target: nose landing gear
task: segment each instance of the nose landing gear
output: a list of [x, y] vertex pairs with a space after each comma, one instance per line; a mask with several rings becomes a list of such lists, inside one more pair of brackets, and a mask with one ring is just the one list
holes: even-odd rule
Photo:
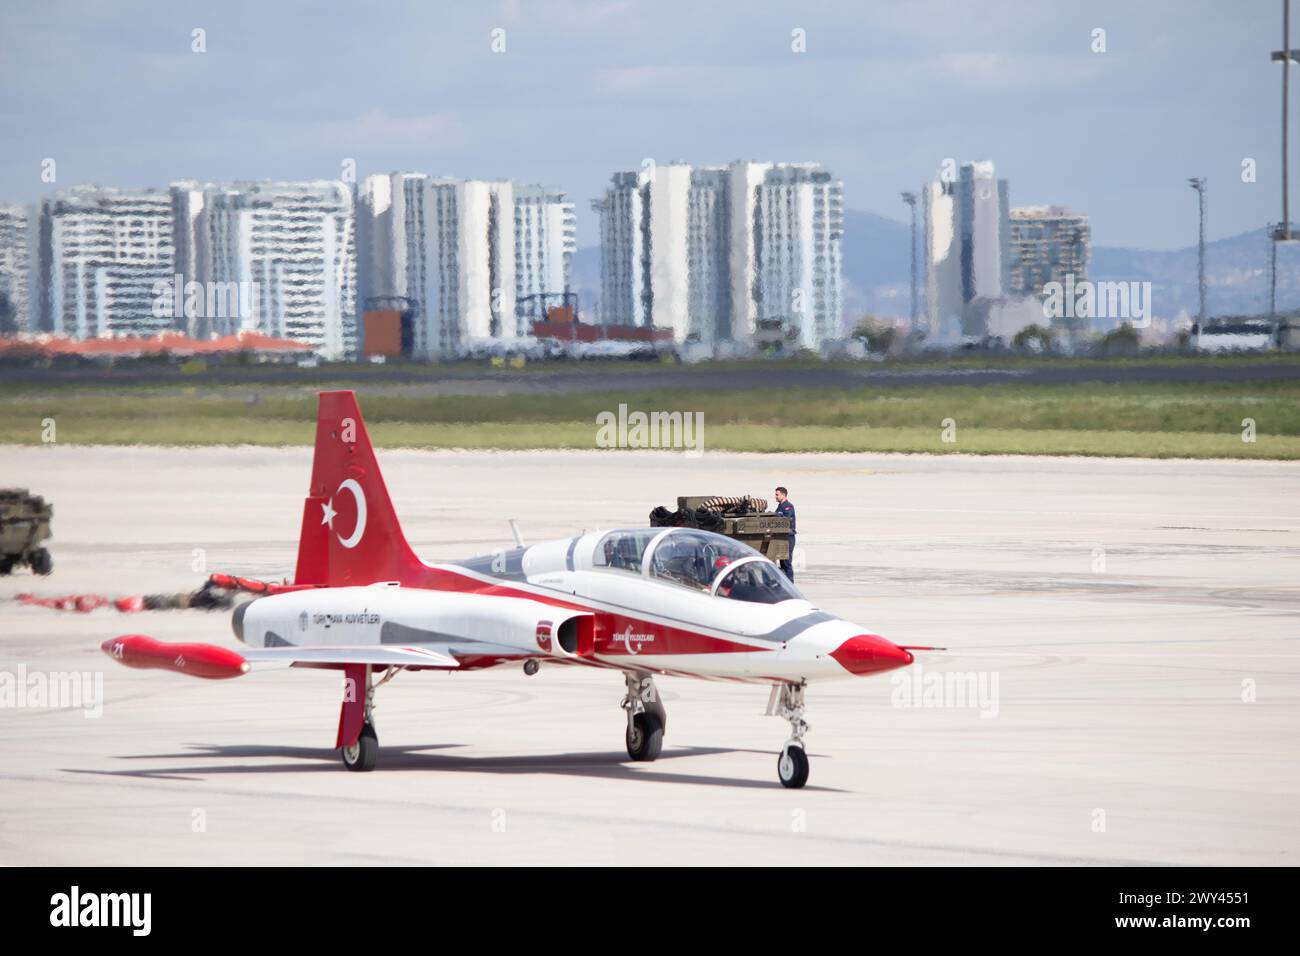
[[627, 714], [627, 727], [625, 735], [626, 750], [633, 761], [654, 761], [661, 752], [666, 722], [666, 713], [651, 675], [643, 672], [626, 672], [625, 677], [627, 691], [620, 705]]
[[810, 728], [804, 718], [804, 699], [805, 685], [788, 683], [773, 687], [768, 712], [786, 719], [791, 725], [791, 735], [782, 748], [777, 762], [778, 778], [784, 787], [795, 789], [802, 788], [808, 779], [809, 763], [803, 740], [804, 735]]

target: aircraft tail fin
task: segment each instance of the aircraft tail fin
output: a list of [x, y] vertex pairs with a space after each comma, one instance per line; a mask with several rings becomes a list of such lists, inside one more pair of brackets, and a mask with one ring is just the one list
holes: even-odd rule
[[404, 581], [421, 564], [404, 536], [379, 467], [353, 390], [320, 392], [311, 482], [302, 517], [295, 583], [328, 586], [363, 585], [383, 581]]

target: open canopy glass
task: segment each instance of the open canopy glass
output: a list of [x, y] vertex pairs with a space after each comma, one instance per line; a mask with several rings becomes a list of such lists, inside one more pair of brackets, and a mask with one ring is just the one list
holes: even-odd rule
[[692, 529], [651, 529], [622, 530], [611, 532], [598, 542], [593, 559], [593, 566], [641, 574], [707, 594], [756, 603], [775, 603], [803, 597], [769, 559], [746, 545], [716, 533]]

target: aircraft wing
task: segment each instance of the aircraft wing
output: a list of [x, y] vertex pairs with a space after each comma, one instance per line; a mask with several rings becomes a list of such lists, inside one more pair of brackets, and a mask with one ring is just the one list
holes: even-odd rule
[[455, 668], [460, 666], [458, 661], [450, 655], [428, 648], [416, 646], [323, 646], [301, 647], [248, 648], [240, 652], [244, 659], [253, 664], [270, 663], [282, 663], [290, 666], [337, 665], [356, 664], [367, 665], [412, 666]]
[[338, 668], [353, 666], [406, 666], [436, 668], [457, 668], [460, 663], [452, 656], [424, 646], [287, 646], [268, 648], [246, 648], [239, 651], [213, 644], [161, 642], [144, 635], [126, 635], [103, 642], [101, 649], [121, 664], [137, 668], [164, 669], [207, 679], [221, 679], [241, 676], [249, 671], [252, 665], [272, 665]]

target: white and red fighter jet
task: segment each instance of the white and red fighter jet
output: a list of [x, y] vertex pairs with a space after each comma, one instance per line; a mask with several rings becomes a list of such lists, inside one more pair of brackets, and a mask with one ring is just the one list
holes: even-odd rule
[[166, 644], [138, 634], [104, 641], [103, 650], [126, 666], [161, 668], [206, 678], [238, 677], [255, 665], [272, 663], [343, 670], [345, 690], [336, 740], [345, 767], [357, 771], [374, 769], [379, 751], [372, 713], [375, 688], [404, 671], [483, 668], [516, 663], [532, 675], [543, 661], [618, 670], [625, 678], [626, 746], [632, 760], [655, 760], [662, 746], [667, 717], [653, 679], [657, 675], [729, 680], [771, 685], [768, 712], [788, 719], [792, 732], [780, 751], [777, 776], [785, 787], [802, 787], [808, 778], [803, 695], [810, 682], [875, 674], [908, 665], [914, 660], [909, 650], [816, 607], [802, 596], [771, 561], [744, 545], [718, 534], [686, 528], [636, 528], [593, 532], [452, 563], [427, 564], [412, 551], [401, 529], [352, 391], [321, 393], [311, 483], [304, 507], [294, 583], [236, 608], [233, 633], [247, 647], [239, 652], [212, 644]]

